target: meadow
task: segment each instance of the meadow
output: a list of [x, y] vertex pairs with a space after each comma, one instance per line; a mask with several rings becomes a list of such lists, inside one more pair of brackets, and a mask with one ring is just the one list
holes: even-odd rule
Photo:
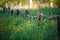
[[[20, 13], [18, 17], [17, 17], [15, 13], [12, 15], [9, 14], [11, 13], [3, 12], [1, 9], [0, 12], [0, 40], [57, 40], [58, 39], [57, 32], [57, 20], [56, 19], [52, 20], [48, 20], [42, 17], [41, 19], [41, 23], [39, 27], [38, 28], [37, 21], [36, 19], [31, 19], [27, 17], [24, 17], [23, 15], [23, 11], [25, 10], [20, 10], [21, 13]], [[59, 9], [55, 8], [42, 8], [38, 11], [40, 11], [45, 14], [51, 17], [58, 15], [59, 15], [59, 11], [60, 13]], [[37, 15], [37, 11], [39, 10], [36, 10], [28, 9], [29, 13], [33, 16], [36, 16]]]

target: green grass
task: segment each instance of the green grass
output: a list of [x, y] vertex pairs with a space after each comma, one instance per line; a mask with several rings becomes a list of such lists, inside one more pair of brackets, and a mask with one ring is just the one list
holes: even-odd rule
[[[28, 17], [24, 18], [26, 17], [23, 17], [23, 11], [25, 10], [21, 10], [21, 12], [19, 16], [20, 17], [16, 17], [16, 15], [15, 14], [11, 16], [10, 14], [6, 12], [2, 12], [1, 10], [0, 15], [0, 40], [57, 40], [57, 29], [56, 20], [48, 20], [42, 17], [41, 20], [41, 24], [38, 28], [37, 24], [37, 20], [35, 19], [29, 19]], [[48, 16], [53, 16], [57, 15], [56, 12], [57, 14], [59, 10], [55, 9], [43, 8], [42, 7], [40, 11], [44, 13], [45, 14], [50, 15]], [[30, 14], [34, 16], [37, 15], [37, 11], [39, 10], [29, 10]], [[58, 11], [55, 11], [56, 10]], [[39, 32], [38, 33], [38, 31], [39, 31]]]

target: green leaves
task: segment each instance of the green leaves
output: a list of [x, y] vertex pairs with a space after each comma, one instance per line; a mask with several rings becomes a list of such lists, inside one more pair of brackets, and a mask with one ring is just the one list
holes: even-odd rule
[[52, 0], [55, 5], [59, 8], [60, 8], [60, 0]]
[[[0, 26], [0, 29], [1, 31], [0, 31], [0, 39], [2, 39], [2, 40], [57, 40], [57, 28], [55, 24], [55, 22], [56, 20], [54, 21], [54, 20], [52, 20], [51, 21], [43, 18], [41, 19], [41, 26], [38, 27], [37, 25], [37, 20], [36, 19], [31, 19], [32, 20], [28, 19], [28, 17], [26, 17], [26, 19], [24, 19], [24, 17], [21, 14], [23, 13], [23, 9], [20, 14], [17, 18], [16, 15], [12, 15], [12, 16], [11, 15], [7, 15], [7, 12], [6, 13], [0, 15], [2, 17], [0, 18], [1, 24], [0, 25], [2, 25], [2, 26]], [[50, 15], [49, 16], [53, 16], [53, 10], [52, 13], [50, 13], [51, 12], [50, 9], [47, 8], [44, 9], [45, 8], [41, 9], [42, 12], [44, 12], [44, 14]], [[29, 11], [31, 15], [35, 16], [34, 15], [37, 15], [37, 10], [29, 10]], [[48, 10], [48, 13], [47, 13]], [[4, 27], [2, 28], [2, 27]], [[50, 12], [49, 11], [50, 11]], [[57, 11], [56, 11], [57, 12]], [[1, 12], [0, 12], [1, 13]], [[55, 14], [54, 15], [55, 15]]]

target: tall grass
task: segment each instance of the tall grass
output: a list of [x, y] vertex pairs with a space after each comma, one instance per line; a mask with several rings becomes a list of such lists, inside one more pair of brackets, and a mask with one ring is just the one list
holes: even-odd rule
[[[25, 18], [23, 15], [23, 11], [25, 10], [21, 10], [21, 12], [19, 16], [17, 18], [14, 12], [14, 15], [11, 16], [9, 13], [5, 12], [1, 13], [0, 11], [0, 40], [57, 40], [57, 29], [56, 20], [48, 20], [42, 17], [41, 20], [41, 24], [38, 28], [37, 21], [36, 19], [31, 19], [27, 17]], [[48, 16], [52, 16], [57, 15], [53, 13], [53, 11], [49, 11], [49, 9], [41, 9], [40, 11], [44, 13], [45, 14], [50, 15]], [[36, 16], [37, 14], [37, 10], [28, 10], [31, 15]], [[56, 12], [57, 12], [57, 11], [56, 10]]]

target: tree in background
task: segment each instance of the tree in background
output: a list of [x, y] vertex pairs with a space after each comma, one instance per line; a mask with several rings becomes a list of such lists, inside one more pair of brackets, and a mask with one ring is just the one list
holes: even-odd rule
[[60, 0], [54, 0], [50, 1], [52, 0], [0, 0], [0, 7], [6, 7], [6, 5], [7, 3], [7, 6], [11, 6], [11, 4], [15, 5], [19, 5], [20, 2], [22, 5], [22, 6], [25, 5], [30, 5], [31, 8], [32, 6], [32, 2], [35, 1], [37, 4], [37, 1], [39, 1], [40, 4], [45, 3], [43, 4], [47, 3], [50, 4], [52, 2], [54, 6], [54, 7], [58, 7], [59, 9], [60, 5]]
[[52, 0], [55, 6], [59, 8], [60, 8], [60, 0]]

